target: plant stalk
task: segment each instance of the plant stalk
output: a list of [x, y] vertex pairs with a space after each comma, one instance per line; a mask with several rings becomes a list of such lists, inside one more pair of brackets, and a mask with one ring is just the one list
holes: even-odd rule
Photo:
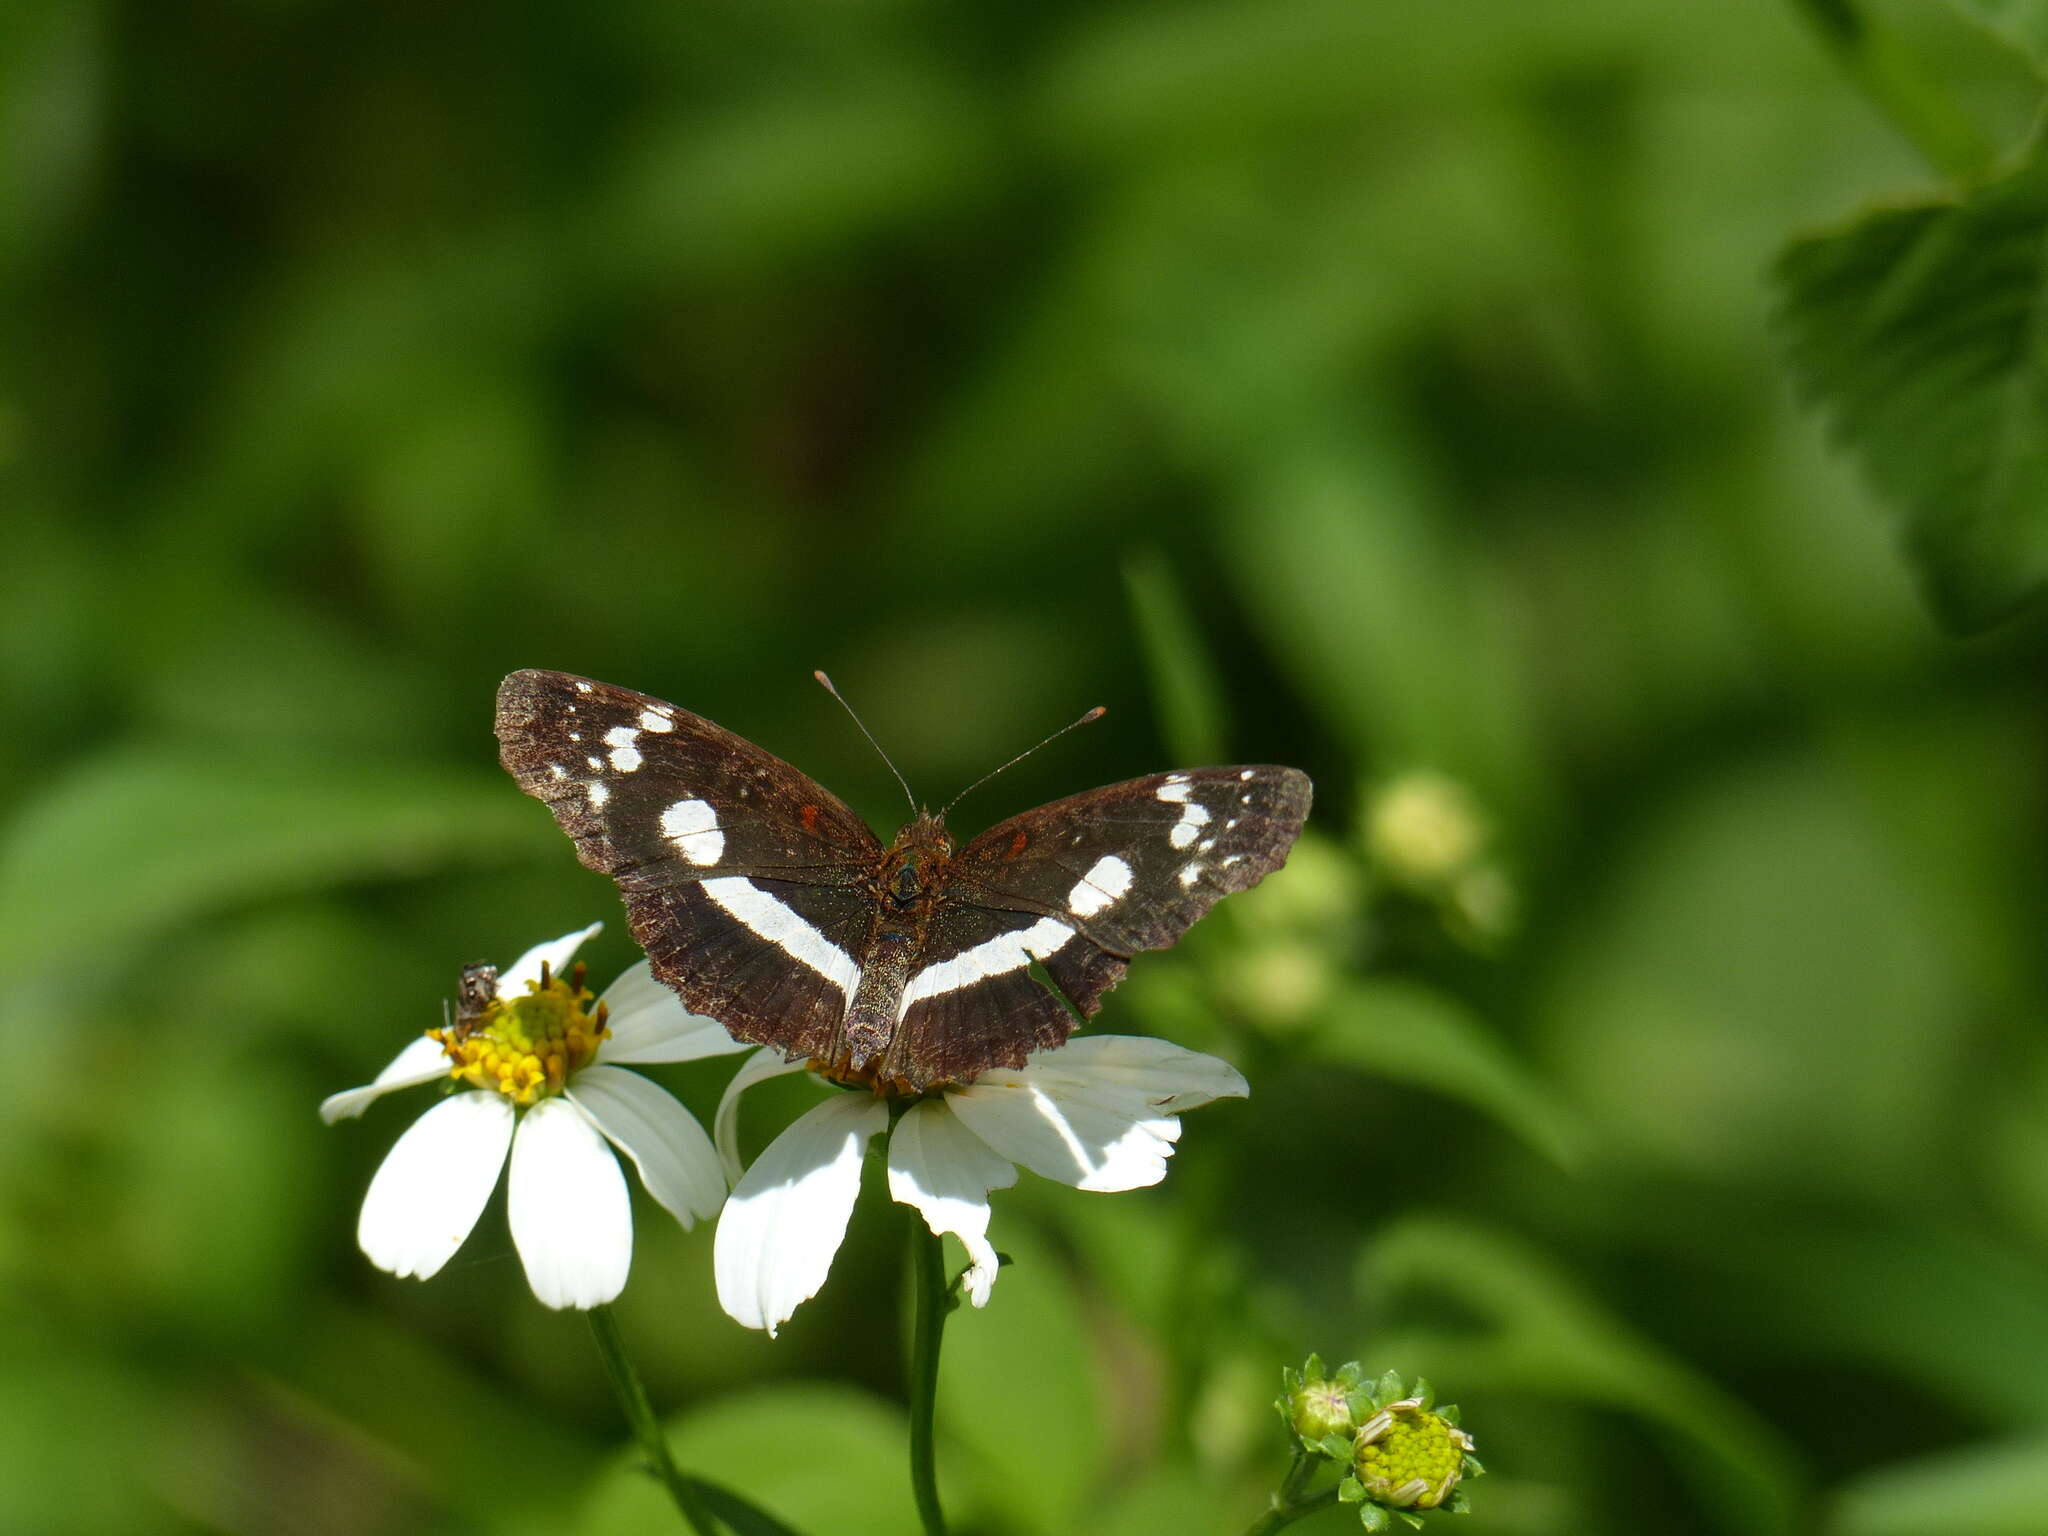
[[1271, 1497], [1269, 1508], [1246, 1528], [1244, 1536], [1268, 1536], [1337, 1501], [1337, 1489], [1334, 1485], [1314, 1494], [1305, 1494], [1305, 1490], [1316, 1474], [1319, 1464], [1316, 1458], [1304, 1452], [1298, 1452], [1280, 1488]]
[[696, 1490], [676, 1466], [641, 1381], [628, 1359], [617, 1323], [609, 1306], [599, 1305], [588, 1312], [593, 1335], [613, 1391], [653, 1471], [666, 1488], [684, 1520], [698, 1536], [723, 1536], [723, 1528], [715, 1522]]
[[930, 1231], [914, 1210], [910, 1212], [913, 1319], [909, 1384], [910, 1414], [910, 1471], [915, 1501], [926, 1536], [947, 1536], [936, 1480], [934, 1422], [941, 1340], [948, 1302], [940, 1237]]

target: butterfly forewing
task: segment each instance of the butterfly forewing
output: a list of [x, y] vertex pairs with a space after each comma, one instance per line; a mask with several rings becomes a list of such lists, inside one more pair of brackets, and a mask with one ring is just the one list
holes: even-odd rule
[[499, 691], [497, 725], [502, 761], [526, 792], [545, 802], [576, 844], [581, 861], [618, 881], [632, 928], [660, 977], [695, 1011], [715, 1017], [741, 1038], [770, 1041], [792, 1051], [828, 1048], [856, 982], [867, 929], [867, 891], [882, 849], [867, 825], [831, 793], [787, 763], [710, 721], [648, 695], [555, 671], [521, 671], [507, 678]]
[[863, 883], [870, 875], [881, 848], [867, 824], [824, 788], [789, 764], [708, 720], [648, 695], [558, 672], [522, 671], [508, 676], [498, 692], [497, 729], [503, 763], [526, 792], [544, 801], [576, 842], [584, 863], [622, 881], [649, 884], [753, 874], [836, 883]]

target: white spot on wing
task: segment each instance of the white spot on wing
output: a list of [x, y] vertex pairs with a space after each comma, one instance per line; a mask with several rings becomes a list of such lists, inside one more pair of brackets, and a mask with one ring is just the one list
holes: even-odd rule
[[[858, 985], [860, 972], [851, 958], [800, 915], [741, 875], [704, 880], [700, 888], [717, 905], [754, 933], [836, 986], [850, 1000]], [[704, 802], [681, 802], [687, 806]]]
[[1210, 814], [1204, 806], [1196, 803], [1188, 803], [1183, 806], [1180, 818], [1169, 833], [1169, 842], [1176, 849], [1184, 849], [1198, 836], [1198, 829], [1209, 822]]
[[635, 727], [622, 725], [614, 727], [607, 731], [605, 741], [611, 749], [609, 756], [613, 769], [621, 773], [631, 773], [641, 766], [642, 756], [634, 744], [640, 733]]
[[1010, 931], [958, 953], [951, 958], [925, 968], [914, 976], [905, 989], [898, 1017], [900, 1022], [912, 1005], [923, 998], [953, 991], [985, 979], [1025, 968], [1033, 958], [1044, 959], [1057, 952], [1073, 935], [1072, 928], [1047, 916], [1026, 929]]
[[549, 769], [551, 777], [557, 780], [564, 780], [569, 776], [566, 768], [559, 764], [550, 764]]
[[664, 833], [685, 859], [702, 867], [717, 863], [724, 853], [725, 837], [719, 826], [714, 808], [703, 799], [689, 799], [672, 804], [662, 813], [660, 824]]
[[592, 692], [592, 684], [580, 681], [576, 684], [576, 688], [579, 693], [588, 694]]
[[1108, 855], [1098, 860], [1072, 888], [1068, 897], [1068, 909], [1077, 916], [1086, 917], [1093, 916], [1111, 906], [1129, 890], [1133, 877], [1130, 866], [1119, 857]]
[[602, 769], [604, 765], [602, 760], [595, 756], [587, 756], [586, 762], [589, 768], [594, 771], [598, 771]]
[[1239, 775], [1240, 781], [1248, 782], [1254, 778], [1254, 770], [1248, 768], [1241, 771]]
[[638, 718], [639, 725], [642, 730], [655, 733], [666, 733], [673, 730], [674, 722], [671, 718], [650, 709], [642, 711]]
[[1189, 797], [1189, 786], [1185, 780], [1173, 779], [1161, 784], [1155, 791], [1156, 798], [1162, 802], [1175, 803], [1185, 803]]
[[1182, 867], [1178, 874], [1179, 883], [1186, 887], [1192, 887], [1198, 880], [1202, 872], [1202, 868], [1199, 862], [1190, 862]]
[[609, 786], [601, 781], [593, 781], [587, 785], [587, 794], [589, 805], [593, 810], [602, 808], [608, 801], [610, 794]]

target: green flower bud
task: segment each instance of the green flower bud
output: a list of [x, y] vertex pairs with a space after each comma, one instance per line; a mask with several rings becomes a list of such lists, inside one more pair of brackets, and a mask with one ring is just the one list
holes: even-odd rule
[[1383, 783], [1371, 796], [1366, 813], [1366, 844], [1376, 864], [1393, 882], [1415, 889], [1440, 889], [1474, 864], [1489, 839], [1489, 829], [1472, 795], [1462, 784], [1440, 773], [1416, 770]]
[[1351, 1436], [1358, 1422], [1357, 1409], [1371, 1401], [1362, 1383], [1364, 1375], [1356, 1362], [1349, 1362], [1328, 1374], [1319, 1356], [1311, 1355], [1300, 1372], [1288, 1368], [1283, 1374], [1284, 1391], [1276, 1406], [1281, 1416], [1305, 1447], [1348, 1462], [1351, 1455]]
[[1366, 1500], [1395, 1509], [1435, 1509], [1448, 1500], [1466, 1472], [1466, 1456], [1474, 1448], [1470, 1437], [1442, 1414], [1432, 1411], [1419, 1395], [1384, 1404], [1359, 1427], [1354, 1442], [1353, 1472]]

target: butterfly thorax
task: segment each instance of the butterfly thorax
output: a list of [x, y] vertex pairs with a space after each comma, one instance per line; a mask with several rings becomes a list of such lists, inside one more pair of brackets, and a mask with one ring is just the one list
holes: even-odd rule
[[942, 818], [921, 810], [915, 820], [902, 826], [878, 867], [877, 896], [881, 903], [903, 911], [927, 904], [938, 886], [954, 850], [954, 842], [946, 830]]

